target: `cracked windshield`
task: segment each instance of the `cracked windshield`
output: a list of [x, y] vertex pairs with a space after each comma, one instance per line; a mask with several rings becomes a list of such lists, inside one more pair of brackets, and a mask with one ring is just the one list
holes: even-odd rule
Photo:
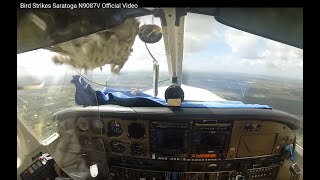
[[[187, 13], [186, 20], [184, 43], [182, 86], [191, 86], [206, 89], [226, 100], [239, 101], [244, 103], [268, 105], [275, 109], [290, 113], [303, 120], [303, 50], [238, 30], [221, 24], [210, 16]], [[59, 57], [55, 49], [41, 49], [23, 53], [17, 55], [17, 79], [18, 83], [17, 100], [17, 107], [18, 115], [21, 116], [39, 138], [44, 140], [57, 131], [56, 122], [50, 117], [56, 112], [75, 105], [75, 86], [70, 82], [73, 75], [80, 75], [96, 90], [101, 90], [106, 87], [136, 91], [145, 91], [152, 92], [153, 84], [153, 61], [143, 42], [136, 36], [134, 40], [133, 49], [128, 59], [123, 66], [116, 66], [108, 64], [92, 70], [79, 69], [62, 62], [63, 58]], [[166, 86], [170, 84], [163, 37], [158, 43], [148, 45], [149, 50], [159, 64], [159, 87]], [[81, 61], [84, 56], [82, 51], [75, 51], [67, 46], [72, 46], [72, 43], [65, 43], [65, 49], [69, 49], [66, 56], [69, 60], [74, 59]], [[137, 18], [139, 25], [155, 23], [161, 26], [159, 18], [148, 16]], [[298, 132], [297, 142], [303, 147], [303, 127]], [[105, 42], [100, 34], [89, 35], [89, 40], [99, 38], [99, 42]], [[98, 51], [84, 52], [93, 59], [99, 56]], [[104, 51], [110, 51], [107, 46]], [[165, 96], [159, 93], [159, 97]]]

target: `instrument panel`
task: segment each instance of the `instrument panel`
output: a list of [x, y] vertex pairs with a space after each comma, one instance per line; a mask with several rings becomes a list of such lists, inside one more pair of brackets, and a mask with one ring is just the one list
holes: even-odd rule
[[288, 127], [279, 123], [263, 121], [231, 121], [223, 122], [215, 120], [181, 121], [182, 120], [173, 122], [169, 121], [135, 120], [125, 120], [121, 119], [107, 118], [100, 120], [80, 117], [76, 121], [77, 134], [80, 144], [88, 144], [90, 140], [96, 144], [97, 150], [109, 152], [113, 155], [131, 156], [149, 159], [153, 159], [177, 161], [211, 161], [269, 155], [276, 155], [280, 154], [281, 148], [293, 142], [294, 135]]
[[[85, 159], [90, 159], [90, 162], [101, 162], [101, 157], [105, 157], [108, 162], [110, 172], [115, 179], [139, 179], [138, 176], [153, 179], [180, 179], [190, 178], [201, 179], [233, 179], [237, 176], [249, 173], [253, 179], [273, 179], [277, 176], [278, 168], [283, 164], [284, 160], [282, 155], [283, 149], [287, 146], [294, 143], [294, 126], [285, 122], [283, 123], [276, 119], [266, 120], [267, 119], [245, 117], [248, 119], [240, 117], [225, 118], [229, 115], [219, 118], [205, 114], [200, 115], [196, 117], [192, 116], [174, 115], [164, 118], [162, 114], [153, 114], [149, 112], [137, 118], [133, 118], [127, 115], [123, 117], [103, 115], [96, 118], [89, 116], [77, 116], [65, 118], [59, 114], [60, 118], [64, 119], [59, 126], [64, 126], [67, 120], [72, 124], [81, 147], [81, 153], [90, 155]], [[106, 156], [100, 156], [96, 153], [104, 154]], [[60, 127], [61, 131], [66, 127]], [[122, 174], [126, 174], [125, 178]]]
[[149, 122], [141, 120], [133, 121], [124, 120], [118, 119], [107, 118], [102, 121], [106, 124], [106, 128], [108, 131], [106, 137], [106, 141], [108, 145], [108, 152], [115, 155], [124, 156], [133, 156], [141, 158], [147, 158], [150, 156], [149, 135]]

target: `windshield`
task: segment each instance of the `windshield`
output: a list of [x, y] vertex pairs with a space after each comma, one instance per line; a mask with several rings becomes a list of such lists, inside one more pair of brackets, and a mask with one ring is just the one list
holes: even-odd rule
[[[290, 113], [303, 120], [303, 50], [257, 36], [220, 24], [211, 16], [188, 13], [185, 26], [182, 86], [191, 86], [205, 89], [226, 100], [239, 101], [250, 104], [259, 104], [271, 106], [275, 109]], [[18, 86], [22, 87], [17, 93], [17, 111], [39, 138], [44, 140], [57, 131], [57, 123], [51, 119], [53, 114], [68, 107], [76, 106], [75, 99], [75, 85], [70, 83], [73, 75], [80, 75], [96, 90], [100, 90], [106, 87], [128, 90], [146, 91], [152, 89], [153, 71], [152, 72], [153, 62], [143, 42], [136, 36], [133, 46], [133, 51], [119, 73], [113, 73], [109, 64], [93, 70], [82, 70], [68, 65], [55, 63], [52, 59], [57, 54], [48, 50], [41, 49], [28, 52], [17, 55], [17, 76]], [[147, 45], [152, 54], [158, 62], [160, 71], [159, 78], [159, 87], [166, 86], [170, 84], [163, 38], [157, 43]], [[153, 23], [161, 26], [159, 18], [154, 18], [149, 15], [138, 18], [140, 25]], [[303, 127], [298, 132], [297, 142], [303, 147]], [[41, 88], [25, 88], [28, 86], [42, 84]], [[159, 98], [164, 96], [159, 93]]]

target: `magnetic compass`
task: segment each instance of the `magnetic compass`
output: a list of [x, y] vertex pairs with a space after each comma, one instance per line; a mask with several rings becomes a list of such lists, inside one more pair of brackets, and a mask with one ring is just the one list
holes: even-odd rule
[[138, 32], [139, 37], [143, 42], [148, 43], [155, 43], [159, 41], [162, 37], [162, 31], [160, 27], [156, 25], [152, 24], [144, 24], [146, 25], [142, 25], [139, 29], [139, 34]]

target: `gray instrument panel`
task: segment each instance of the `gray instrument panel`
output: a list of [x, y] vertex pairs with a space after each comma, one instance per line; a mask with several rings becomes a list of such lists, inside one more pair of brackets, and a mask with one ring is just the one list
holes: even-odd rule
[[[286, 113], [274, 110], [264, 109], [219, 109], [197, 108], [155, 108], [108, 106], [98, 107], [73, 107], [56, 113], [53, 118], [59, 121], [59, 133], [61, 137], [61, 142], [71, 137], [75, 137], [84, 160], [90, 164], [99, 163], [108, 160], [110, 171], [119, 179], [123, 179], [123, 175], [133, 178], [127, 169], [131, 169], [135, 179], [141, 171], [152, 177], [164, 177], [167, 171], [172, 171], [171, 176], [176, 172], [184, 172], [186, 176], [201, 176], [205, 173], [224, 179], [233, 178], [238, 174], [241, 166], [246, 165], [253, 177], [273, 179], [277, 176], [278, 168], [283, 163], [282, 150], [286, 146], [294, 143], [294, 130], [299, 129], [300, 123], [298, 119]], [[72, 160], [72, 156], [67, 152], [64, 157]], [[79, 154], [77, 149], [74, 157]], [[68, 133], [68, 131], [76, 133]]]

